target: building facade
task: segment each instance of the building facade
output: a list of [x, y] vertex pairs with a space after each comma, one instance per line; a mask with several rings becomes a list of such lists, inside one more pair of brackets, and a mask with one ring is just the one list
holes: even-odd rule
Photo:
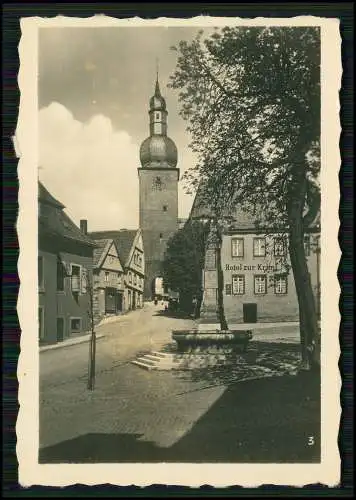
[[[281, 233], [266, 234], [262, 232], [257, 232], [251, 228], [251, 231], [241, 231], [231, 230], [223, 234], [221, 252], [222, 264], [224, 279], [224, 305], [227, 318], [230, 322], [244, 322], [248, 323], [261, 322], [298, 321], [299, 315], [299, 309], [293, 275], [289, 260], [287, 239], [285, 235]], [[305, 248], [315, 301], [318, 308], [319, 273], [318, 269], [319, 233], [317, 228], [311, 228], [305, 236]]]
[[123, 275], [122, 306], [122, 312], [126, 312], [143, 306], [143, 297], [145, 278], [145, 255], [141, 230], [128, 230], [124, 229], [117, 231], [105, 231], [91, 232], [90, 235], [96, 241], [101, 241], [110, 239], [114, 242], [118, 257], [120, 261], [123, 271]]
[[138, 170], [139, 182], [139, 225], [142, 232], [146, 263], [146, 277], [144, 295], [145, 299], [150, 299], [154, 294], [154, 287], [155, 279], [162, 276], [161, 266], [168, 241], [178, 228], [178, 191], [179, 171], [177, 167], [178, 157], [176, 145], [167, 135], [167, 117], [168, 113], [165, 100], [161, 94], [157, 76], [154, 96], [150, 100], [149, 113], [149, 127], [150, 135], [142, 144], [140, 150], [140, 158], [141, 166]]
[[[218, 322], [217, 307], [218, 273], [217, 268], [217, 245], [220, 245], [223, 280], [223, 299], [226, 318], [229, 324], [240, 323], [299, 321], [299, 308], [292, 269], [290, 264], [287, 231], [267, 226], [257, 226], [253, 216], [244, 210], [236, 209], [235, 213], [231, 214], [229, 223], [220, 225], [221, 244], [217, 235], [216, 228], [209, 235], [203, 272], [203, 301], [201, 313], [202, 321], [214, 323]], [[305, 231], [304, 247], [315, 301], [316, 311], [320, 314], [320, 213]], [[207, 212], [197, 199], [193, 205], [191, 217], [196, 218], [207, 216]]]
[[120, 259], [116, 245], [113, 239], [105, 239], [101, 240], [95, 240], [96, 246], [94, 253], [93, 280], [94, 296], [94, 315], [95, 323], [106, 317], [121, 314], [124, 310], [125, 276], [125, 271]]
[[38, 308], [39, 328], [39, 344], [51, 344], [62, 341], [70, 337], [81, 335], [89, 331], [90, 327], [90, 295], [88, 284], [92, 278], [93, 253], [95, 244], [87, 237], [81, 231], [64, 212], [64, 206], [49, 193], [42, 183], [39, 183], [38, 200], [38, 278], [39, 300]]

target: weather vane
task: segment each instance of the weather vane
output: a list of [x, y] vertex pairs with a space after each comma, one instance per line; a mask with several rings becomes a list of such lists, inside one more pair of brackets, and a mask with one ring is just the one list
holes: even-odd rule
[[158, 82], [159, 67], [159, 60], [157, 56], [156, 61], [156, 76]]

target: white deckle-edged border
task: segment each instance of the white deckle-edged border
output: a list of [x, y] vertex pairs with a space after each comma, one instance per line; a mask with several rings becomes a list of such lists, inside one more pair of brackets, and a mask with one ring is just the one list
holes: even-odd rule
[[[21, 352], [18, 365], [19, 393], [20, 408], [16, 428], [18, 441], [19, 481], [24, 488], [33, 485], [64, 486], [78, 483], [86, 485], [104, 484], [145, 486], [155, 484], [185, 485], [195, 487], [207, 484], [217, 487], [236, 485], [251, 487], [267, 484], [301, 486], [312, 483], [320, 483], [330, 486], [336, 486], [340, 479], [340, 460], [337, 442], [341, 411], [339, 399], [341, 381], [338, 366], [340, 351], [338, 336], [340, 317], [338, 306], [340, 289], [337, 277], [337, 270], [341, 253], [337, 238], [339, 227], [338, 209], [339, 205], [339, 182], [338, 177], [340, 165], [339, 137], [341, 132], [339, 94], [342, 72], [339, 20], [306, 16], [291, 18], [265, 18], [247, 19], [200, 16], [189, 19], [114, 19], [101, 14], [90, 18], [74, 18], [60, 16], [52, 18], [33, 17], [21, 19], [22, 38], [19, 45], [20, 67], [18, 79], [21, 96], [15, 146], [19, 159], [19, 215], [17, 225], [20, 249], [18, 268], [21, 283], [18, 300], [18, 312], [21, 329]], [[38, 117], [37, 77], [38, 67], [38, 28], [65, 27], [125, 27], [130, 28], [143, 26], [160, 27], [220, 27], [227, 26], [321, 26], [321, 76], [322, 106], [321, 119], [322, 149], [321, 187], [322, 193], [321, 222], [322, 231], [321, 236], [322, 260], [321, 264], [322, 354], [322, 441], [321, 445], [322, 459], [320, 464], [93, 464], [84, 465], [74, 464], [44, 465], [38, 463], [39, 431], [39, 364], [37, 304], [37, 219]]]

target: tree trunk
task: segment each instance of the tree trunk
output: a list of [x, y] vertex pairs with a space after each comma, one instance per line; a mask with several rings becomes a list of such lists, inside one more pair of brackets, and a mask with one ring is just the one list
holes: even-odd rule
[[224, 305], [223, 295], [224, 285], [224, 279], [221, 260], [221, 252], [222, 236], [218, 227], [217, 229], [217, 236], [216, 255], [217, 277], [218, 286], [217, 295], [217, 302], [218, 316], [221, 330], [227, 330], [229, 329], [225, 314]]
[[200, 316], [201, 307], [203, 298], [203, 294], [202, 290], [198, 290], [200, 291], [197, 293], [197, 297], [196, 312], [195, 317], [197, 320]]
[[309, 369], [318, 367], [316, 347], [318, 346], [318, 323], [314, 297], [304, 249], [304, 228], [303, 213], [305, 201], [305, 179], [300, 179], [295, 185], [295, 189], [294, 194], [289, 201], [288, 213], [289, 223], [289, 250], [299, 307], [301, 344], [302, 354], [302, 361], [305, 368]]

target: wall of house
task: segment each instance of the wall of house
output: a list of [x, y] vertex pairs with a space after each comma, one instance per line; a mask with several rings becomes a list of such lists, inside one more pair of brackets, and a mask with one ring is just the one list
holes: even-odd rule
[[143, 300], [144, 280], [143, 276], [139, 273], [135, 272], [131, 267], [126, 270], [125, 279], [124, 306], [126, 312], [133, 309], [133, 305], [135, 300], [135, 308], [139, 308], [143, 307]]
[[140, 233], [136, 238], [132, 249], [126, 263], [125, 276], [125, 283], [124, 306], [126, 311], [143, 307], [143, 295], [145, 283], [146, 264], [143, 239]]
[[[265, 256], [255, 256], [253, 250], [254, 238], [260, 238], [264, 235], [256, 234], [236, 234], [232, 235], [224, 235], [222, 245], [222, 263], [224, 278], [224, 304], [226, 316], [229, 322], [244, 322], [244, 304], [257, 304], [257, 321], [277, 321], [297, 321], [299, 317], [298, 304], [292, 271], [289, 260], [287, 250], [285, 256], [274, 256], [274, 237], [280, 235], [266, 236]], [[317, 303], [317, 256], [315, 251], [316, 235], [310, 235], [310, 243], [311, 249], [308, 263], [314, 295]], [[279, 274], [286, 274], [287, 286], [286, 293], [280, 294], [275, 294], [275, 284], [274, 277]], [[243, 276], [245, 281], [244, 294], [233, 294], [233, 279], [235, 275]], [[267, 286], [265, 293], [261, 294], [256, 293], [253, 278], [258, 275], [266, 277]], [[244, 253], [238, 257], [232, 255], [232, 238], [243, 238]]]
[[[101, 269], [96, 271], [94, 277], [94, 285], [95, 307], [95, 319], [96, 323], [100, 321], [106, 314], [105, 289], [110, 288], [115, 289], [119, 293], [120, 293], [124, 296], [124, 273], [117, 269], [115, 270]], [[121, 312], [125, 311], [124, 310], [124, 303], [123, 307]]]
[[42, 317], [43, 319], [43, 326], [42, 335], [39, 331], [39, 337], [40, 343], [53, 343], [57, 342], [57, 321], [58, 309], [56, 277], [57, 277], [57, 256], [50, 253], [40, 250], [37, 255], [43, 259], [42, 271], [43, 269], [43, 286], [39, 286], [39, 302], [38, 306], [43, 309]]
[[[68, 276], [64, 278], [64, 291], [57, 291], [57, 255], [43, 250], [39, 249], [38, 255], [43, 258], [43, 269], [44, 283], [43, 290], [39, 289], [39, 306], [44, 307], [44, 334], [43, 343], [53, 343], [57, 342], [57, 318], [63, 318], [64, 326], [64, 339], [73, 336], [85, 333], [90, 330], [90, 303], [89, 286], [86, 287], [86, 292], [83, 287], [78, 294], [77, 300], [71, 289], [71, 278]], [[88, 286], [92, 278], [92, 257], [63, 252], [61, 252], [61, 258], [65, 265], [66, 271], [70, 271], [70, 264], [78, 265], [87, 271]], [[80, 318], [80, 330], [71, 331], [71, 318]]]

